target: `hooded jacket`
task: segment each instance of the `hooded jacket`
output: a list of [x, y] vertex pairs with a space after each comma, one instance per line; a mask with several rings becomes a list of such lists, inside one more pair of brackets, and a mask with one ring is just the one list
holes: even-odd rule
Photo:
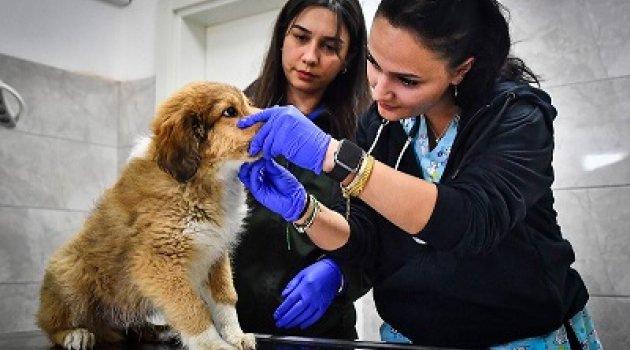
[[[418, 345], [476, 348], [548, 333], [558, 328], [586, 305], [588, 294], [580, 275], [570, 267], [574, 260], [574, 252], [569, 242], [563, 238], [558, 224], [551, 187], [554, 177], [552, 161], [554, 145], [552, 124], [557, 113], [545, 91], [523, 84], [503, 82], [498, 84], [490, 102], [476, 111], [462, 116], [448, 162], [437, 188], [437, 202], [427, 225], [414, 236], [404, 232], [358, 199], [353, 199], [350, 220], [351, 233], [346, 245], [331, 253], [341, 260], [348, 261], [366, 270], [373, 280], [375, 304], [381, 317]], [[384, 124], [373, 104], [361, 119], [357, 133], [357, 143], [366, 150], [372, 145], [380, 127], [382, 132], [371, 155], [393, 168], [408, 137], [400, 123]], [[422, 179], [422, 173], [411, 146], [404, 153], [398, 170]], [[334, 208], [343, 213], [346, 209], [341, 202]], [[418, 244], [413, 237], [421, 238], [426, 244]]]

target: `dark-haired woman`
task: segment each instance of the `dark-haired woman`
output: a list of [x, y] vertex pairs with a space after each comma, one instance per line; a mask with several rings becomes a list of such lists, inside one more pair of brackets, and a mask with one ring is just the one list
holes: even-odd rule
[[[380, 315], [387, 323], [382, 330], [384, 339], [409, 341], [415, 344], [463, 348], [521, 349], [596, 349], [602, 348], [586, 308], [588, 292], [578, 272], [571, 268], [575, 253], [557, 225], [552, 188], [553, 122], [556, 112], [547, 94], [533, 85], [538, 79], [519, 59], [509, 56], [510, 36], [501, 5], [493, 0], [382, 0], [377, 10], [368, 41], [368, 78], [374, 103], [359, 122], [356, 143], [337, 139], [316, 129], [292, 107], [272, 107], [240, 122], [242, 128], [257, 122], [265, 122], [249, 149], [252, 154], [262, 152], [264, 159], [243, 166], [239, 176], [257, 200], [298, 226], [317, 245], [341, 261], [352, 263], [368, 272], [374, 284], [375, 304]], [[344, 194], [350, 201], [328, 209], [270, 158], [280, 155], [302, 168], [325, 173], [342, 184]]]
[[[237, 308], [240, 323], [244, 331], [280, 335], [292, 335], [344, 339], [356, 339], [356, 315], [353, 302], [371, 288], [369, 282], [355, 269], [350, 269], [328, 257], [303, 234], [298, 232], [280, 216], [252, 200], [252, 213], [246, 222], [246, 231], [234, 255], [235, 284], [239, 298]], [[260, 76], [246, 91], [256, 106], [292, 105], [324, 132], [339, 138], [348, 138], [354, 135], [358, 113], [368, 106], [369, 96], [365, 69], [366, 49], [366, 29], [360, 5], [357, 0], [289, 0], [281, 10], [275, 24], [269, 49]], [[323, 203], [330, 204], [340, 186], [328, 177], [297, 167], [278, 159], [311, 193], [316, 193]], [[297, 305], [301, 312], [285, 313]]]

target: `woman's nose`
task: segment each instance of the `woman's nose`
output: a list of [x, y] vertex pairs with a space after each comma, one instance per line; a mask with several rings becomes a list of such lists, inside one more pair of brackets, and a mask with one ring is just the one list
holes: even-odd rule
[[302, 57], [302, 61], [307, 64], [309, 65], [313, 65], [317, 63], [318, 62], [319, 54], [317, 45], [314, 43], [310, 43], [312, 44], [307, 45], [304, 47], [304, 51]]
[[370, 82], [370, 87], [373, 100], [381, 100], [389, 98], [391, 96], [392, 92], [389, 85], [388, 79], [381, 75], [381, 76], [377, 77]]

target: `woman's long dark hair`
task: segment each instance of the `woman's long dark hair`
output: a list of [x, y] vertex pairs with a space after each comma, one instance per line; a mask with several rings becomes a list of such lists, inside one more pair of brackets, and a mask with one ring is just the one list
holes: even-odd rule
[[448, 61], [450, 67], [454, 69], [471, 56], [475, 59], [471, 69], [457, 88], [456, 102], [464, 111], [474, 109], [487, 101], [498, 79], [539, 84], [538, 78], [525, 64], [521, 59], [509, 55], [511, 44], [508, 23], [506, 18], [507, 10], [497, 0], [382, 0], [375, 15], [386, 19], [392, 26], [405, 29], [415, 34], [419, 41]]
[[337, 138], [353, 138], [358, 114], [366, 108], [370, 100], [366, 74], [366, 49], [367, 35], [365, 22], [361, 7], [357, 0], [289, 0], [280, 11], [274, 27], [269, 49], [263, 64], [260, 76], [248, 91], [253, 102], [259, 107], [265, 107], [287, 103], [286, 98], [287, 81], [281, 64], [282, 60], [281, 49], [290, 24], [304, 9], [310, 6], [320, 6], [328, 9], [337, 15], [338, 34], [342, 24], [346, 27], [350, 38], [349, 47], [345, 67], [345, 72], [338, 74], [327, 88], [322, 100], [331, 114], [331, 134]]

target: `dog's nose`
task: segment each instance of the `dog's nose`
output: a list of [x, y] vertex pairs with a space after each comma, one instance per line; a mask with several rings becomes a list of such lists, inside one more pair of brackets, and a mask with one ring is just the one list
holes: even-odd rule
[[262, 109], [255, 107], [251, 106], [253, 107], [250, 107], [249, 114], [250, 115], [257, 113], [261, 111], [262, 111]]

